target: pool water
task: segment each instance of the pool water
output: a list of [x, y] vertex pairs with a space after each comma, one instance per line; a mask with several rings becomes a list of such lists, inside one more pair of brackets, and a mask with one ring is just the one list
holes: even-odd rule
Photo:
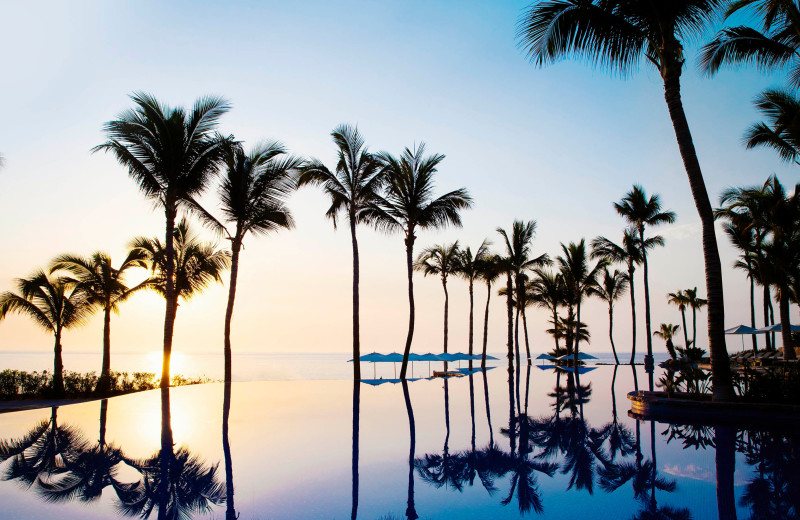
[[378, 384], [343, 380], [271, 381], [200, 385], [147, 392], [57, 408], [10, 413], [0, 416], [0, 518], [19, 519], [171, 518], [322, 519], [568, 518], [572, 517], [621, 518], [795, 518], [800, 510], [800, 444], [797, 432], [756, 432], [723, 427], [694, 427], [634, 420], [628, 416], [627, 392], [649, 385], [642, 368], [601, 366], [583, 375], [524, 365], [510, 372], [503, 366], [461, 377]]

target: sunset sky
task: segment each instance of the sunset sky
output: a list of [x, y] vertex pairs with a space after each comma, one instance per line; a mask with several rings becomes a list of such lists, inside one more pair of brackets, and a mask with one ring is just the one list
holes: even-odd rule
[[[170, 105], [190, 105], [203, 94], [223, 94], [235, 107], [222, 119], [221, 130], [251, 145], [262, 139], [280, 139], [293, 154], [317, 157], [332, 167], [336, 151], [328, 134], [340, 123], [357, 124], [372, 150], [396, 152], [424, 140], [430, 152], [446, 154], [437, 178], [439, 193], [466, 186], [475, 200], [474, 209], [463, 214], [464, 228], [420, 233], [417, 248], [455, 240], [475, 248], [487, 237], [500, 247], [496, 227], [509, 228], [515, 218], [539, 222], [534, 252], [558, 255], [560, 243], [603, 235], [618, 242], [624, 226], [611, 205], [636, 183], [661, 196], [665, 208], [677, 212], [677, 223], [657, 230], [668, 244], [650, 256], [652, 321], [680, 323], [679, 311], [666, 303], [666, 293], [697, 286], [705, 297], [699, 223], [664, 101], [660, 76], [646, 64], [632, 78], [622, 79], [574, 60], [541, 69], [531, 65], [515, 43], [515, 22], [528, 1], [483, 1], [451, 2], [175, 2], [139, 1], [20, 2], [3, 4], [0, 37], [1, 74], [0, 151], [7, 161], [0, 173], [2, 260], [0, 264], [0, 291], [9, 290], [15, 277], [26, 276], [59, 254], [106, 250], [120, 263], [133, 236], [163, 236], [164, 218], [111, 156], [89, 152], [105, 140], [101, 125], [132, 105], [128, 95], [141, 89]], [[304, 188], [289, 201], [297, 223], [296, 230], [244, 241], [233, 329], [233, 349], [240, 352], [347, 352], [351, 345], [351, 245], [346, 228], [335, 232], [324, 216], [328, 201], [318, 189]], [[740, 142], [746, 127], [760, 119], [751, 101], [764, 87], [781, 85], [781, 78], [743, 69], [708, 78], [698, 73], [696, 43], [688, 43], [682, 95], [713, 205], [726, 186], [760, 184], [773, 172], [788, 186], [798, 181], [797, 171], [766, 150], [746, 151]], [[363, 351], [399, 351], [406, 339], [407, 309], [403, 238], [360, 228]], [[227, 278], [225, 283], [179, 307], [174, 349], [185, 354], [221, 351]], [[151, 292], [133, 297], [112, 320], [112, 349], [117, 352], [146, 352], [161, 348], [164, 300]], [[441, 351], [442, 290], [439, 281], [416, 274], [417, 324], [413, 352]], [[725, 283], [726, 327], [749, 322], [748, 284], [743, 274], [730, 268], [737, 252], [719, 234]], [[52, 338], [23, 317], [12, 315], [0, 324], [0, 351], [52, 349]], [[467, 284], [455, 278], [450, 282], [451, 350], [467, 350]], [[86, 327], [64, 334], [65, 351], [101, 351], [103, 319], [98, 315]], [[587, 351], [608, 351], [606, 306], [590, 299], [582, 312], [594, 338]], [[495, 295], [490, 326], [490, 351], [503, 351], [505, 328], [502, 300]], [[544, 333], [546, 312], [531, 309], [528, 319], [534, 351], [550, 350], [552, 339]], [[615, 326], [618, 349], [630, 352], [628, 297], [616, 304]], [[476, 289], [476, 314], [481, 314], [486, 296], [485, 286]], [[202, 200], [217, 215], [215, 187]], [[642, 306], [638, 350], [645, 346]], [[735, 351], [741, 346], [737, 335], [727, 343]], [[708, 347], [701, 331], [698, 346]], [[705, 330], [705, 312], [697, 324]]]

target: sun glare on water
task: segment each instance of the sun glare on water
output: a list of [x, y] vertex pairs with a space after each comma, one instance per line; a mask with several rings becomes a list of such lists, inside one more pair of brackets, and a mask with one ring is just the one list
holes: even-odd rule
[[[170, 363], [170, 375], [173, 376], [177, 374], [183, 375], [187, 375], [187, 368], [190, 363], [187, 355], [177, 351], [173, 351], [171, 354]], [[162, 351], [151, 351], [146, 355], [147, 363], [147, 371], [150, 372], [155, 373], [157, 378], [160, 379], [162, 368]]]

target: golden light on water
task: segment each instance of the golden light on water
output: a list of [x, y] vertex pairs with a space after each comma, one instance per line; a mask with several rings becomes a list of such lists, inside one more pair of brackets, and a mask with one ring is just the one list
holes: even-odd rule
[[[181, 352], [174, 351], [171, 353], [170, 368], [170, 375], [171, 377], [177, 374], [188, 374], [187, 368], [190, 364], [189, 357]], [[160, 378], [162, 367], [162, 351], [158, 350], [155, 350], [148, 353], [146, 357], [147, 361], [147, 371], [155, 373], [157, 378]]]

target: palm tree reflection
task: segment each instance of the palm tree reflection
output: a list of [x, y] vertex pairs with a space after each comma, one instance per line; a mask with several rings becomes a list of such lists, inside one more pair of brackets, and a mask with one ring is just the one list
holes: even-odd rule
[[416, 437], [416, 430], [414, 416], [408, 388], [408, 382], [404, 378], [401, 382], [402, 384], [409, 425], [410, 440], [409, 442], [408, 477], [408, 496], [407, 501], [406, 516], [408, 520], [415, 520], [419, 518], [415, 509], [414, 496], [414, 472]]
[[235, 520], [237, 517], [234, 501], [234, 486], [233, 479], [232, 460], [229, 439], [229, 420], [231, 401], [231, 383], [227, 381], [224, 385], [222, 428], [223, 451], [225, 463], [226, 501], [226, 520]]

